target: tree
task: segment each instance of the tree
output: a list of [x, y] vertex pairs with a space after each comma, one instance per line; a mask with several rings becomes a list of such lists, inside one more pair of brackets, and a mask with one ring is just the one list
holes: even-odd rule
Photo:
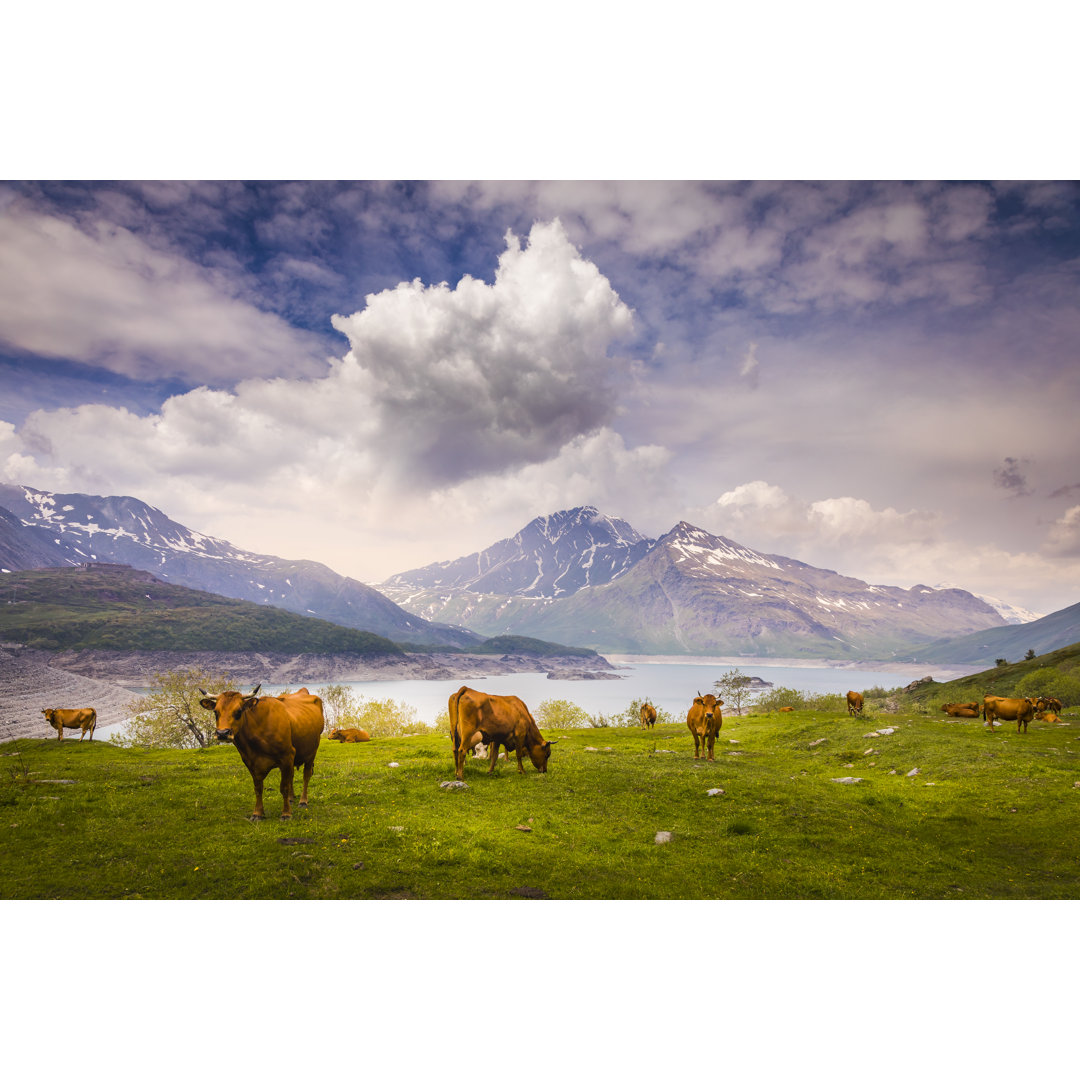
[[737, 667], [731, 669], [712, 685], [720, 692], [720, 696], [731, 709], [741, 715], [744, 707], [744, 703], [748, 706], [752, 696], [760, 691], [752, 687], [753, 677], [745, 675]]
[[995, 658], [995, 665], [999, 667], [1005, 667], [1008, 663], [1007, 658]]
[[119, 745], [164, 748], [182, 748], [205, 747], [213, 741], [216, 722], [213, 712], [202, 708], [198, 701], [205, 695], [214, 696], [231, 687], [231, 680], [227, 673], [209, 671], [198, 666], [156, 673], [151, 680], [150, 693], [127, 706], [130, 718], [123, 732], [114, 739]]
[[1036, 654], [1034, 649], [1029, 648], [1025, 654], [1024, 659], [1025, 661], [1032, 660], [1036, 658]]

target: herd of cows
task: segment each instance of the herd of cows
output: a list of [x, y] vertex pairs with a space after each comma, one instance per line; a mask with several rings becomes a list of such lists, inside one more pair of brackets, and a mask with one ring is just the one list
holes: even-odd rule
[[[211, 697], [201, 690], [200, 707], [215, 713], [217, 740], [235, 745], [252, 778], [256, 799], [252, 820], [264, 819], [263, 790], [266, 775], [279, 768], [284, 820], [292, 817], [295, 769], [302, 769], [303, 781], [299, 807], [308, 806], [308, 788], [325, 725], [321, 699], [306, 688], [274, 697], [258, 697], [261, 684], [249, 695], [230, 690]], [[524, 773], [523, 757], [526, 753], [539, 773], [546, 773], [551, 752], [551, 740], [545, 740], [525, 703], [516, 696], [487, 694], [464, 686], [449, 698], [450, 733], [457, 781], [463, 780], [466, 757], [485, 746], [490, 760], [488, 774], [493, 772], [500, 748], [516, 754], [518, 771]], [[1008, 698], [986, 695], [980, 708], [978, 701], [941, 705], [949, 717], [982, 717], [992, 730], [995, 721], [1017, 721], [1017, 731], [1025, 733], [1031, 718], [1056, 723], [1063, 702], [1054, 698]], [[696, 695], [687, 714], [687, 725], [694, 739], [695, 757], [714, 761], [714, 743], [723, 723], [721, 708], [725, 703], [712, 694]], [[88, 732], [92, 741], [96, 723], [96, 711], [91, 708], [75, 709], [42, 709], [45, 719], [56, 731], [62, 742], [64, 729], [80, 729], [80, 742]], [[370, 734], [358, 728], [333, 728], [326, 737], [340, 742], [366, 742]], [[848, 716], [862, 715], [864, 695], [851, 690], [846, 696]], [[641, 706], [640, 727], [651, 728], [657, 720], [656, 708], [647, 702]]]

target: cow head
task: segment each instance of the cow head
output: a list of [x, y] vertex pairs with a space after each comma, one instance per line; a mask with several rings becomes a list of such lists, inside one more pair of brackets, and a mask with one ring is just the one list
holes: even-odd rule
[[694, 699], [694, 703], [702, 706], [704, 713], [705, 719], [712, 720], [719, 712], [720, 707], [725, 703], [711, 694], [703, 695], [699, 695]]
[[202, 708], [215, 712], [216, 722], [216, 736], [220, 742], [233, 742], [243, 723], [244, 713], [257, 704], [260, 683], [250, 695], [245, 696], [235, 691], [225, 691], [215, 698], [205, 695], [205, 691], [199, 690], [204, 695], [199, 702]]
[[56, 727], [57, 722], [54, 715], [55, 709], [42, 709], [41, 711], [44, 716], [47, 723], [54, 727]]
[[550, 740], [545, 740], [541, 742], [532, 744], [527, 747], [531, 761], [537, 770], [542, 773], [546, 773], [548, 761], [551, 753], [551, 744]]

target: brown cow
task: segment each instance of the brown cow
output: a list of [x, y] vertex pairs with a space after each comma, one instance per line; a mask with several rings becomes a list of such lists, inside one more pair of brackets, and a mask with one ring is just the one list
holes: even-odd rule
[[783, 706], [785, 707], [780, 707], [779, 711], [783, 713], [791, 712], [795, 711], [793, 706]]
[[539, 773], [546, 773], [552, 744], [544, 738], [524, 702], [516, 696], [491, 695], [462, 686], [449, 700], [448, 707], [456, 775], [462, 781], [464, 764], [469, 751], [479, 743], [489, 746], [489, 774], [493, 773], [500, 744], [516, 752], [519, 773], [523, 773], [522, 756], [526, 751]]
[[1044, 710], [1035, 713], [1035, 719], [1049, 723], [1055, 723], [1059, 722], [1059, 716], [1052, 712]]
[[263, 806], [263, 785], [266, 775], [276, 767], [281, 773], [280, 791], [283, 799], [282, 820], [291, 818], [291, 801], [296, 798], [293, 782], [294, 768], [303, 766], [303, 787], [299, 805], [306, 808], [308, 788], [324, 725], [321, 699], [302, 690], [294, 693], [259, 699], [257, 686], [250, 696], [227, 690], [216, 697], [203, 696], [200, 703], [203, 708], [214, 711], [216, 718], [216, 734], [219, 741], [234, 743], [253, 780], [256, 802], [251, 818], [258, 821], [265, 817]]
[[856, 716], [861, 714], [864, 704], [864, 699], [862, 694], [854, 691], [848, 691], [846, 697], [848, 714], [851, 716]]
[[951, 717], [976, 718], [979, 716], [979, 703], [977, 701], [968, 703], [950, 703], [941, 705], [941, 710]]
[[1029, 698], [1005, 698], [989, 695], [985, 695], [983, 701], [983, 718], [993, 732], [993, 720], [997, 718], [1003, 721], [1016, 720], [1018, 733], [1022, 730], [1026, 735], [1028, 725], [1034, 714], [1034, 701]]
[[46, 721], [57, 731], [58, 741], [63, 741], [63, 728], [81, 729], [80, 742], [89, 730], [91, 742], [96, 726], [96, 711], [92, 708], [81, 708], [79, 709], [41, 709]]
[[1063, 708], [1062, 700], [1052, 697], [1042, 696], [1037, 699], [1036, 704], [1036, 708], [1041, 711], [1048, 711], [1056, 713], [1060, 713]]
[[647, 702], [642, 704], [640, 712], [641, 718], [641, 728], [651, 727], [655, 724], [657, 719], [657, 715], [655, 707], [651, 704]]
[[354, 728], [333, 728], [326, 737], [331, 740], [335, 740], [344, 743], [357, 743], [370, 741], [370, 735], [362, 729]]
[[695, 697], [687, 716], [687, 725], [694, 737], [695, 749], [695, 759], [700, 758], [700, 752], [707, 749], [707, 760], [714, 761], [714, 741], [722, 725], [722, 715], [720, 707], [725, 703], [711, 694], [699, 695]]

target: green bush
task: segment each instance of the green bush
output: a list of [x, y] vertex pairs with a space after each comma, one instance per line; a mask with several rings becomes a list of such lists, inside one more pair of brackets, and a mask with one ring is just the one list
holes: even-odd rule
[[806, 707], [806, 699], [801, 691], [785, 687], [776, 687], [761, 694], [754, 703], [755, 712], [773, 712], [785, 707], [800, 708]]
[[560, 699], [551, 699], [541, 702], [536, 711], [536, 719], [539, 727], [546, 730], [573, 729], [607, 725], [595, 723], [593, 718], [583, 708], [569, 701]]

